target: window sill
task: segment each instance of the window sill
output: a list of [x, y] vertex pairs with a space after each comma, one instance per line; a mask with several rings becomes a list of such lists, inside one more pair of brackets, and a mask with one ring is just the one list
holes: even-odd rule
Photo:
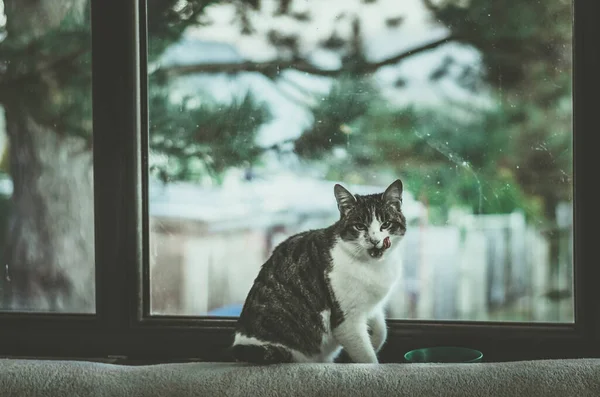
[[485, 396], [516, 395], [575, 396], [600, 395], [600, 359], [549, 360], [472, 364], [405, 364], [368, 365], [354, 364], [292, 364], [261, 367], [230, 363], [179, 363], [139, 366], [135, 367], [86, 361], [55, 361], [2, 359], [0, 363], [0, 383], [3, 395], [29, 395], [42, 389], [48, 395], [106, 395], [117, 396], [142, 395], [147, 396], [238, 395], [291, 395], [290, 390], [304, 396], [331, 395], [332, 391], [337, 395], [409, 395], [413, 396], [450, 395], [478, 395]]

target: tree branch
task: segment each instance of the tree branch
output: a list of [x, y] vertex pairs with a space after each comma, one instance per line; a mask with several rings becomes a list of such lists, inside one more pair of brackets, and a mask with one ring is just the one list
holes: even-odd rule
[[432, 0], [422, 0], [425, 6], [429, 11], [434, 12], [439, 11], [440, 7], [433, 4]]
[[282, 75], [282, 77], [279, 81], [283, 82], [292, 87], [304, 95], [309, 97], [314, 98], [315, 94], [316, 93], [308, 89], [299, 83], [290, 78], [285, 76], [286, 75]]
[[[280, 60], [265, 62], [218, 63], [202, 63], [190, 65], [165, 67], [158, 69], [170, 77], [200, 73], [224, 73], [257, 72], [269, 76], [277, 75], [281, 70], [292, 69], [311, 74], [328, 77], [335, 77], [343, 73], [349, 69], [343, 67], [336, 69], [321, 69], [303, 60], [286, 61]], [[412, 56], [438, 47], [449, 42], [456, 40], [455, 36], [449, 36], [412, 49], [378, 62], [365, 63], [357, 67], [353, 67], [352, 72], [360, 74], [370, 74], [385, 66], [392, 65]]]
[[0, 73], [0, 92], [5, 91], [8, 87], [20, 84], [29, 79], [37, 77], [42, 73], [65, 64], [76, 62], [79, 57], [90, 51], [90, 48], [81, 48], [66, 54], [41, 62], [40, 62], [33, 67], [23, 72], [16, 74], [6, 72]]
[[306, 107], [310, 106], [310, 104], [301, 100], [301, 99], [295, 97], [282, 87], [276, 84], [275, 86], [279, 93], [294, 103], [302, 107]]

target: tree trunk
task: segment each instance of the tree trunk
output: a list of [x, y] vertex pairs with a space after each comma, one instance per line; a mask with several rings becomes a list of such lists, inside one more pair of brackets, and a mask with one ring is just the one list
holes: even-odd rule
[[[51, 311], [88, 313], [95, 311], [95, 291], [92, 153], [86, 139], [77, 136], [88, 136], [91, 129], [90, 110], [85, 106], [91, 95], [90, 88], [89, 64], [76, 59], [68, 63], [54, 64], [55, 70], [47, 68], [54, 63], [50, 58], [61, 43], [46, 43], [47, 51], [31, 50], [31, 44], [63, 29], [88, 29], [89, 0], [3, 0], [6, 19], [7, 41], [28, 54], [7, 65], [18, 78], [22, 62], [32, 63], [26, 67], [37, 71], [37, 75], [21, 76], [8, 92], [4, 90], [1, 98], [5, 111], [9, 149], [10, 171], [13, 182], [12, 203], [9, 218], [4, 261], [2, 267], [0, 309], [23, 311]], [[74, 44], [68, 36], [63, 36], [64, 44]]]
[[93, 312], [95, 308], [94, 253], [92, 153], [84, 139], [61, 134], [37, 123], [25, 108], [8, 103], [6, 107], [6, 127], [10, 145], [10, 169], [14, 186], [6, 251], [5, 272], [3, 282], [3, 301], [0, 308], [21, 311]]
[[7, 31], [12, 40], [27, 42], [45, 35], [50, 31], [58, 27], [66, 18], [71, 17], [73, 21], [83, 21], [87, 12], [88, 0], [4, 0], [4, 10], [7, 17]]

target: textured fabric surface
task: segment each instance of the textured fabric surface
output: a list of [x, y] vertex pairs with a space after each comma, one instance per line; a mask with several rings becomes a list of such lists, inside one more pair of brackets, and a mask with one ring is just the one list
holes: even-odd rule
[[395, 364], [373, 365], [343, 364], [290, 364], [271, 366], [255, 366], [225, 363], [195, 363], [142, 366], [126, 366], [98, 363], [70, 361], [0, 360], [0, 397], [49, 396], [158, 396], [162, 397], [179, 396], [487, 396], [600, 396], [600, 359], [530, 361], [503, 363], [459, 364]]

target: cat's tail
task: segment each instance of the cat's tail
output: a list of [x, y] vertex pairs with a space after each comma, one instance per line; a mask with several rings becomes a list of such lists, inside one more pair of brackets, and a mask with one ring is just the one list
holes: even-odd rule
[[294, 362], [292, 354], [289, 350], [281, 346], [270, 344], [264, 344], [260, 345], [252, 344], [235, 344], [230, 349], [231, 354], [236, 361], [258, 364], [266, 364], [289, 363]]

